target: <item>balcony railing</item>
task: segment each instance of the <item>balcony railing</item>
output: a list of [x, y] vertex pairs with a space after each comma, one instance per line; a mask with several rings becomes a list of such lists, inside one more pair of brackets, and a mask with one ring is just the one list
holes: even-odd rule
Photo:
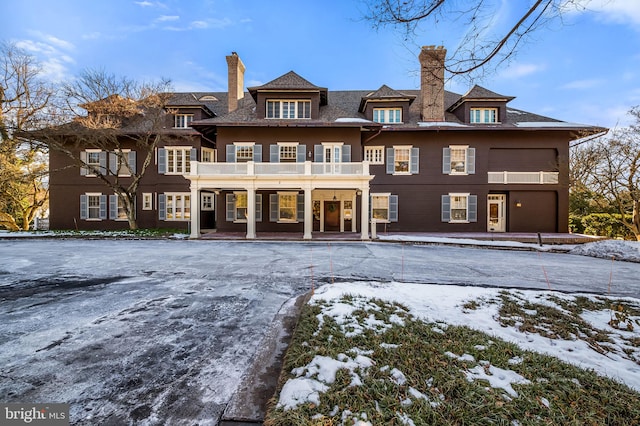
[[502, 172], [488, 172], [488, 183], [493, 184], [558, 184], [559, 174], [558, 172], [546, 172], [542, 171], [538, 172], [512, 172], [504, 171]]
[[262, 162], [228, 163], [213, 163], [191, 162], [191, 175], [208, 176], [262, 176], [295, 175], [307, 176], [316, 175], [350, 175], [369, 176], [369, 162], [333, 163], [316, 163], [307, 161], [303, 163], [266, 163]]

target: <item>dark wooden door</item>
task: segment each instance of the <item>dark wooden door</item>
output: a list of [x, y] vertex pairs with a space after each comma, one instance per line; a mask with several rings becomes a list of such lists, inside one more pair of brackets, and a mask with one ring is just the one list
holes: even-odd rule
[[340, 201], [324, 201], [324, 231], [340, 231]]

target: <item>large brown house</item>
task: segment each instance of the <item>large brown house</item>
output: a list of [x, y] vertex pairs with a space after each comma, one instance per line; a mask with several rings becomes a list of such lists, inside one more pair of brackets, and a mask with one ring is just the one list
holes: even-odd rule
[[[235, 52], [228, 57], [229, 93], [174, 93], [170, 106], [173, 112], [167, 131], [187, 135], [186, 139], [158, 147], [153, 163], [142, 180], [136, 198], [138, 225], [145, 228], [189, 228], [193, 238], [199, 237], [202, 230], [244, 232], [249, 240], [261, 232], [297, 232], [309, 240], [314, 232], [350, 232], [368, 240], [372, 225], [379, 231], [490, 232], [568, 232], [568, 163], [569, 143], [605, 129], [560, 121], [508, 107], [512, 98], [475, 86], [463, 96], [443, 90], [445, 49], [428, 45], [420, 52], [421, 90], [396, 90], [385, 85], [372, 91], [332, 91], [315, 85], [291, 71], [263, 85], [244, 90], [244, 65]], [[50, 178], [50, 225], [52, 229], [120, 229], [128, 227], [119, 210], [118, 198], [83, 168], [68, 168], [69, 158], [52, 152]], [[80, 150], [77, 155], [90, 164], [118, 173], [109, 151]], [[128, 160], [138, 167], [141, 160], [131, 148]]]

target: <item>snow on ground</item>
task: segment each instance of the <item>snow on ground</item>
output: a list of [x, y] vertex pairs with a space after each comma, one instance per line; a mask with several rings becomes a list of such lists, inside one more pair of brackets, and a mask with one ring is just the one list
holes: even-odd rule
[[[609, 311], [585, 312], [582, 316], [595, 328], [603, 331], [613, 343], [608, 345], [610, 352], [603, 355], [578, 337], [572, 340], [553, 339], [532, 333], [518, 331], [517, 325], [508, 327], [498, 321], [498, 304], [487, 303], [498, 298], [501, 290], [497, 289], [400, 283], [343, 282], [325, 285], [317, 290], [309, 303], [321, 305], [322, 311], [317, 317], [327, 316], [333, 319], [345, 335], [358, 335], [368, 329], [378, 333], [384, 332], [393, 322], [358, 320], [355, 312], [376, 312], [380, 308], [369, 300], [374, 299], [399, 303], [408, 308], [410, 313], [426, 322], [431, 323], [466, 326], [513, 343], [524, 349], [550, 355], [585, 369], [592, 369], [599, 374], [626, 384], [640, 392], [640, 348], [628, 344], [630, 340], [640, 338], [640, 328], [630, 331], [614, 329], [607, 323], [611, 318]], [[337, 367], [347, 369], [353, 375], [359, 375], [357, 381], [352, 381], [351, 386], [359, 385], [361, 376], [375, 363], [375, 359], [364, 357], [365, 362], [356, 363], [344, 354], [340, 354], [341, 361], [326, 357], [317, 357], [308, 365], [297, 368], [292, 371], [297, 377], [288, 381], [279, 397], [278, 406], [288, 410], [309, 402], [319, 405], [320, 394], [328, 390], [335, 377]], [[502, 389], [512, 398], [519, 397], [511, 384], [527, 384], [531, 382], [512, 370], [498, 368], [483, 360], [478, 360], [476, 365], [463, 372], [469, 380], [487, 380], [491, 387]], [[547, 291], [511, 290], [510, 293], [524, 302], [554, 304], [549, 298], [572, 300], [579, 296], [596, 299], [593, 295], [567, 294]], [[401, 386], [406, 380], [403, 372], [386, 365], [379, 368], [381, 372], [388, 372], [390, 381]], [[448, 351], [447, 357], [474, 364], [476, 360], [471, 354], [455, 354]], [[480, 301], [480, 308], [471, 310], [462, 306], [469, 301]], [[626, 298], [627, 302], [640, 308], [640, 299]], [[522, 358], [514, 357], [508, 364], [522, 363]], [[363, 353], [362, 349], [352, 348], [352, 353]], [[341, 298], [346, 295], [350, 296], [348, 303]], [[331, 371], [330, 375], [321, 375], [321, 371]], [[419, 392], [411, 395], [416, 399], [420, 397]], [[428, 400], [433, 405], [437, 405], [438, 401]], [[410, 399], [402, 403], [412, 404]], [[640, 317], [630, 317], [637, 321]]]

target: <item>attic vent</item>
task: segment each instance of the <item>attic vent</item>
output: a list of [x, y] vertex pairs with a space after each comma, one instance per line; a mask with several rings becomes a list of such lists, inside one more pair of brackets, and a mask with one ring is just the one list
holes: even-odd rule
[[218, 100], [215, 96], [211, 95], [204, 95], [197, 100], [202, 101], [218, 101]]

